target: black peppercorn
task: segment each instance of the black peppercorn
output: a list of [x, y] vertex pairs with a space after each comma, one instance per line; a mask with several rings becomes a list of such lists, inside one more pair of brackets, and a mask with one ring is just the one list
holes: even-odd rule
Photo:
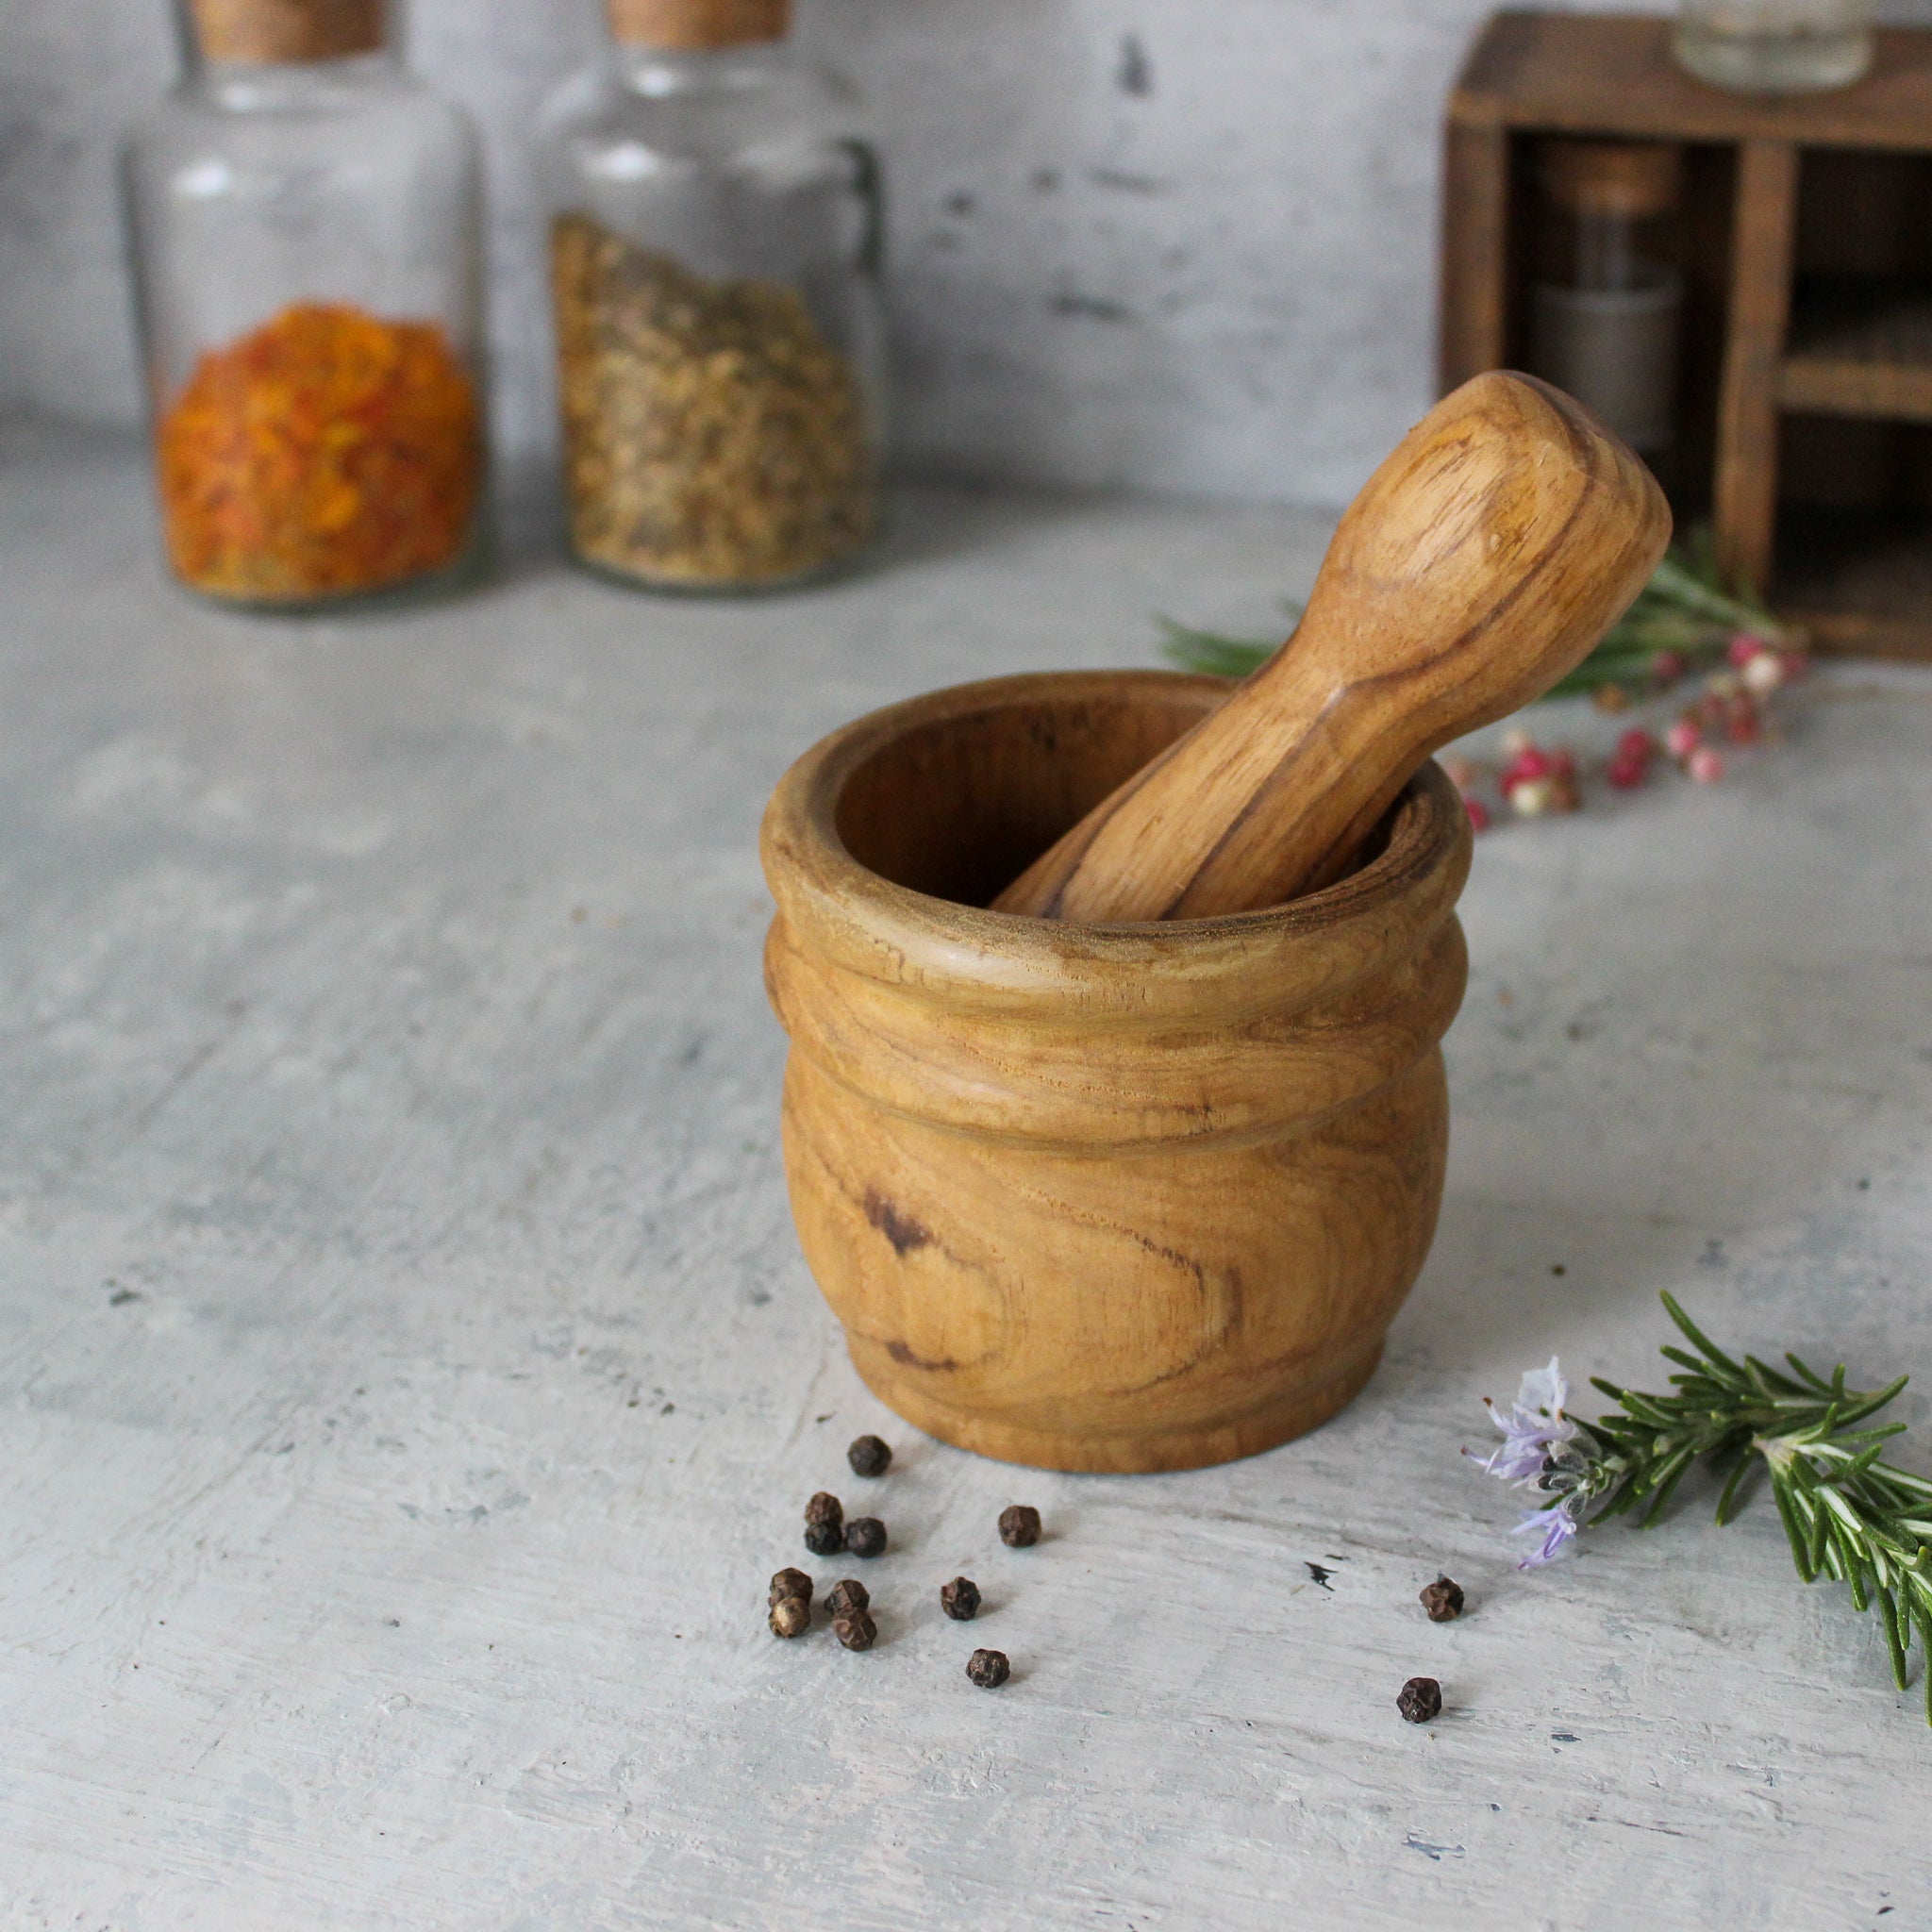
[[774, 1600], [769, 1612], [769, 1624], [774, 1634], [784, 1639], [797, 1638], [808, 1628], [810, 1618], [810, 1607], [808, 1599], [800, 1596], [787, 1596]]
[[876, 1626], [867, 1608], [857, 1608], [846, 1614], [833, 1618], [832, 1628], [840, 1642], [848, 1650], [862, 1651], [871, 1648], [876, 1638]]
[[837, 1584], [828, 1593], [825, 1599], [825, 1608], [834, 1619], [868, 1609], [870, 1602], [869, 1591], [864, 1584], [856, 1579], [846, 1579]]
[[1453, 1621], [1462, 1613], [1465, 1606], [1465, 1594], [1459, 1586], [1445, 1576], [1441, 1577], [1420, 1592], [1420, 1600], [1432, 1622]]
[[806, 1545], [814, 1555], [824, 1556], [836, 1555], [843, 1546], [844, 1528], [842, 1507], [838, 1498], [826, 1492], [817, 1492], [812, 1497], [806, 1510]]
[[771, 1580], [767, 1604], [774, 1605], [788, 1597], [803, 1597], [808, 1602], [813, 1592], [813, 1579], [808, 1574], [794, 1568], [787, 1567], [774, 1574]]
[[1011, 1672], [1008, 1657], [998, 1650], [979, 1649], [974, 1651], [966, 1667], [966, 1674], [974, 1685], [983, 1689], [995, 1689], [1007, 1682]]
[[1397, 1698], [1397, 1707], [1402, 1718], [1412, 1724], [1425, 1724], [1437, 1717], [1442, 1708], [1441, 1691], [1438, 1680], [1428, 1677], [1418, 1676], [1406, 1681]]
[[1039, 1542], [1041, 1531], [1041, 1518], [1037, 1508], [1026, 1505], [1013, 1505], [1003, 1510], [999, 1518], [999, 1533], [1003, 1543], [1013, 1548], [1029, 1547]]
[[855, 1439], [846, 1451], [848, 1461], [855, 1474], [862, 1477], [874, 1478], [883, 1475], [891, 1463], [891, 1448], [876, 1435], [867, 1434]]
[[850, 1554], [865, 1559], [875, 1557], [884, 1551], [887, 1541], [887, 1532], [884, 1524], [876, 1518], [864, 1517], [851, 1520], [844, 1527], [844, 1549]]
[[940, 1594], [942, 1609], [949, 1618], [959, 1621], [970, 1621], [976, 1617], [982, 1602], [981, 1594], [976, 1585], [969, 1578], [958, 1576], [941, 1586]]

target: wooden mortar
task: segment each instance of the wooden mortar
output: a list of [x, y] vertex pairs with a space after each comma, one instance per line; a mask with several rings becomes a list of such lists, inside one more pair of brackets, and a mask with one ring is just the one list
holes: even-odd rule
[[1467, 956], [1453, 908], [1469, 868], [1470, 825], [1453, 787], [1427, 764], [1392, 806], [1357, 873], [1292, 903], [1221, 918], [1108, 926], [983, 910], [1001, 887], [1103, 798], [1226, 698], [1221, 679], [1124, 671], [1019, 676], [939, 691], [859, 719], [808, 751], [781, 780], [763, 821], [762, 861], [778, 908], [766, 946], [767, 989], [791, 1041], [784, 1097], [785, 1168], [803, 1248], [866, 1383], [904, 1418], [948, 1442], [1008, 1460], [1069, 1470], [1128, 1472], [1196, 1467], [1260, 1451], [1316, 1426], [1365, 1383], [1431, 1242], [1444, 1174], [1448, 1102], [1440, 1042], [1461, 1000]]

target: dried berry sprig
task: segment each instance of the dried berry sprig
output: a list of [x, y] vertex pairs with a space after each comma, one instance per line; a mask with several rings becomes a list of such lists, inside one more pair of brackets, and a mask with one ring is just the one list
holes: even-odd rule
[[[1802, 649], [1803, 634], [1779, 623], [1749, 585], [1724, 578], [1708, 529], [1699, 528], [1668, 554], [1626, 612], [1584, 660], [1551, 690], [1554, 696], [1674, 681], [1688, 670], [1723, 664], [1737, 635], [1747, 634], [1776, 649]], [[1183, 669], [1231, 677], [1245, 677], [1274, 654], [1278, 641], [1237, 638], [1181, 625], [1162, 616], [1163, 654]], [[1286, 607], [1298, 621], [1300, 606]]]
[[1748, 582], [1727, 579], [1720, 565], [1711, 530], [1704, 525], [1668, 553], [1630, 608], [1580, 666], [1554, 688], [1553, 696], [1594, 691], [1612, 684], [1642, 684], [1659, 676], [1658, 657], [1673, 660], [1675, 673], [1723, 663], [1737, 634], [1748, 634], [1778, 649], [1802, 649], [1803, 633], [1778, 622]]
[[1545, 1498], [1516, 1527], [1542, 1537], [1522, 1568], [1548, 1562], [1583, 1526], [1640, 1508], [1644, 1528], [1657, 1523], [1684, 1474], [1699, 1461], [1727, 1474], [1716, 1511], [1721, 1526], [1737, 1515], [1747, 1475], [1762, 1464], [1804, 1582], [1826, 1574], [1848, 1587], [1856, 1609], [1879, 1608], [1896, 1684], [1907, 1688], [1908, 1651], [1915, 1629], [1925, 1657], [1927, 1722], [1932, 1724], [1932, 1480], [1882, 1461], [1883, 1444], [1907, 1427], [1902, 1422], [1859, 1427], [1897, 1397], [1909, 1380], [1905, 1374], [1875, 1392], [1850, 1390], [1841, 1364], [1827, 1380], [1789, 1352], [1786, 1372], [1748, 1355], [1737, 1362], [1710, 1342], [1667, 1293], [1663, 1305], [1695, 1352], [1666, 1344], [1661, 1353], [1681, 1367], [1667, 1395], [1631, 1390], [1598, 1377], [1591, 1382], [1619, 1407], [1587, 1427], [1566, 1413], [1568, 1389], [1556, 1361], [1528, 1374], [1509, 1414], [1490, 1407], [1505, 1441], [1479, 1462], [1486, 1471]]

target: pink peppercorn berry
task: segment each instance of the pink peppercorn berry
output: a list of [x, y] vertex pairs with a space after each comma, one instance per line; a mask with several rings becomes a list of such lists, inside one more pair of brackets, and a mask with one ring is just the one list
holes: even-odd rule
[[1465, 795], [1462, 800], [1473, 832], [1481, 833], [1490, 829], [1491, 822], [1489, 810], [1480, 799]]
[[1645, 782], [1651, 762], [1657, 749], [1657, 743], [1648, 731], [1634, 726], [1621, 735], [1607, 769], [1608, 783], [1619, 789], [1631, 789]]
[[1501, 774], [1499, 782], [1506, 792], [1520, 783], [1541, 779], [1550, 775], [1553, 768], [1551, 758], [1532, 743], [1524, 746], [1514, 755]]
[[1702, 732], [1698, 723], [1692, 716], [1687, 714], [1672, 725], [1665, 734], [1665, 745], [1673, 757], [1688, 759], [1702, 744]]
[[1770, 649], [1763, 638], [1748, 632], [1740, 632], [1730, 637], [1726, 651], [1727, 661], [1734, 667], [1740, 669]]
[[1687, 765], [1688, 775], [1695, 782], [1703, 784], [1716, 783], [1724, 775], [1725, 766], [1722, 755], [1714, 749], [1707, 746], [1701, 746], [1690, 754]]

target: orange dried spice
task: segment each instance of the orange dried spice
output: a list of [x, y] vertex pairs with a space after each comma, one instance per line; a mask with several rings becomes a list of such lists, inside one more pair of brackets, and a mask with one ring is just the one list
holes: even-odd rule
[[474, 385], [441, 327], [434, 323], [381, 320], [347, 304], [297, 303], [229, 346], [207, 353], [159, 423], [158, 470], [168, 548], [175, 572], [192, 587], [219, 595], [271, 601], [341, 594], [390, 585], [446, 566], [460, 553], [469, 532], [480, 481], [480, 434]]

